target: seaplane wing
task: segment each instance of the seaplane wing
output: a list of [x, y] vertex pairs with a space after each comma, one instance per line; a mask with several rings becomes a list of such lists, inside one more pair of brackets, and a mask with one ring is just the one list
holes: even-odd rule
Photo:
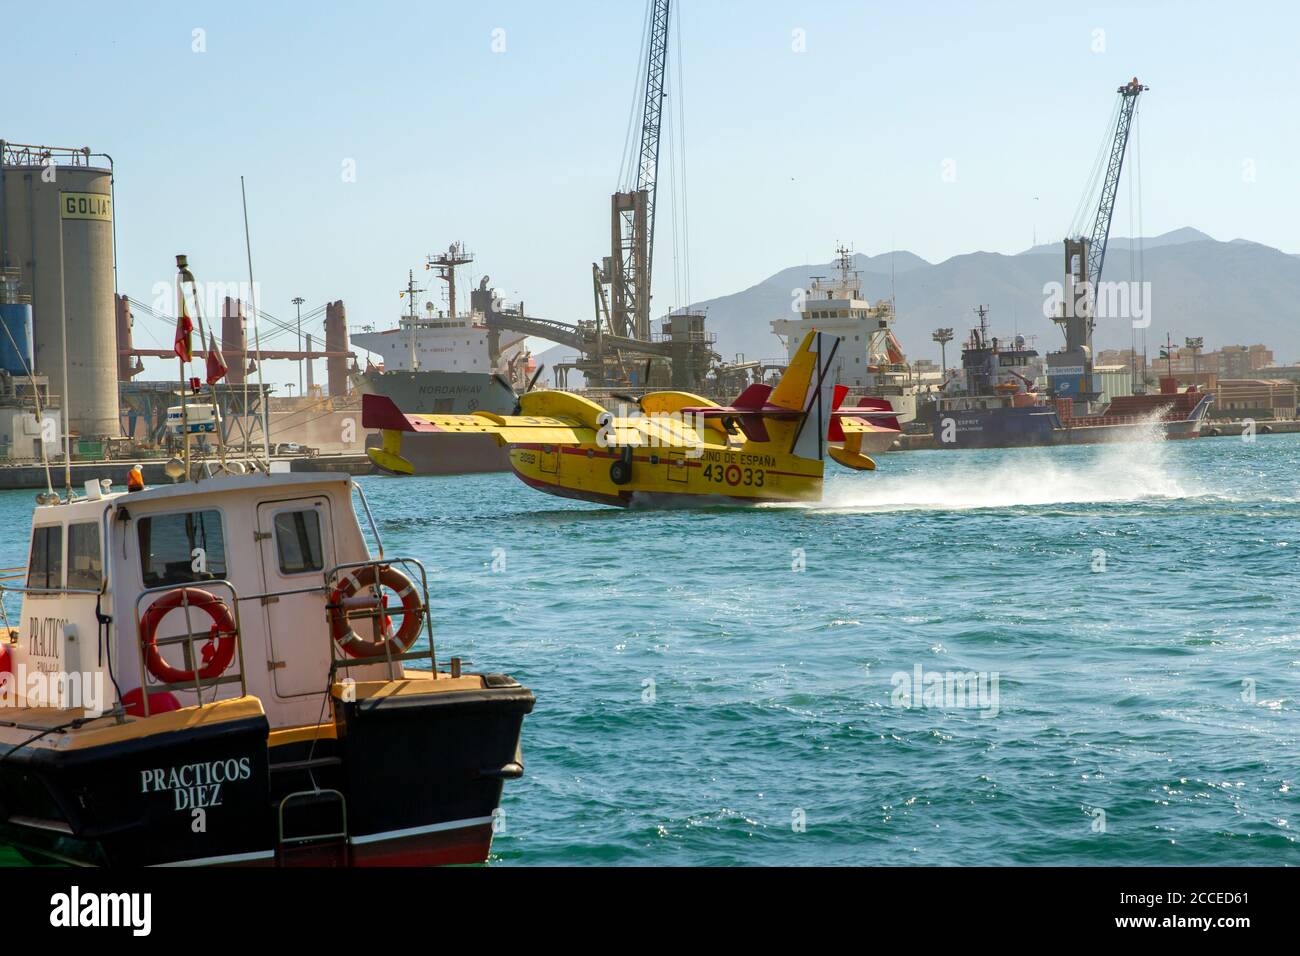
[[577, 445], [596, 441], [595, 430], [572, 418], [528, 415], [503, 416], [487, 412], [456, 414], [404, 413], [386, 396], [364, 395], [362, 427], [409, 433], [460, 433], [493, 435], [501, 445], [538, 442]]
[[403, 474], [413, 473], [412, 465], [401, 456], [401, 436], [405, 433], [431, 434], [481, 434], [490, 436], [501, 446], [532, 443], [559, 446], [577, 446], [596, 443], [597, 430], [577, 419], [566, 416], [520, 415], [503, 416], [487, 412], [464, 414], [435, 414], [403, 413], [387, 396], [363, 395], [362, 427], [381, 429], [384, 446], [366, 450], [371, 460], [385, 470]]
[[[859, 416], [846, 415], [842, 417], [837, 416], [835, 420], [841, 432], [846, 435], [868, 433], [887, 432], [898, 432], [897, 428], [891, 428], [881, 422], [893, 419], [895, 414], [891, 412], [887, 414], [880, 413], [870, 416], [878, 421], [870, 421], [867, 416], [857, 417]], [[832, 426], [832, 441], [834, 436]]]

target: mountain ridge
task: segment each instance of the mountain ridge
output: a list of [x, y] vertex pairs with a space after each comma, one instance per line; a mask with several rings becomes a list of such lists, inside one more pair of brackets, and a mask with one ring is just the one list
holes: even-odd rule
[[[1104, 278], [1109, 282], [1145, 280], [1150, 291], [1150, 325], [1136, 330], [1131, 320], [1100, 319], [1093, 339], [1096, 349], [1142, 347], [1155, 356], [1169, 333], [1177, 345], [1190, 336], [1204, 337], [1207, 352], [1226, 345], [1263, 343], [1273, 350], [1279, 365], [1300, 362], [1300, 255], [1242, 238], [1222, 242], [1193, 227], [1184, 227], [1136, 241], [1116, 236], [1109, 241]], [[907, 250], [853, 256], [854, 267], [863, 274], [864, 297], [873, 302], [894, 297], [898, 316], [895, 332], [909, 358], [939, 359], [940, 350], [930, 337], [935, 328], [952, 328], [959, 344], [976, 321], [974, 310], [977, 305], [989, 306], [991, 327], [996, 335], [1025, 334], [1042, 353], [1063, 345], [1062, 331], [1044, 314], [1046, 284], [1063, 281], [1063, 248], [1059, 242], [1037, 245], [1015, 254], [981, 251], [958, 254], [934, 264]], [[785, 351], [771, 330], [771, 320], [791, 317], [796, 292], [809, 286], [814, 276], [835, 276], [838, 264], [835, 260], [786, 267], [740, 291], [694, 303], [708, 315], [706, 329], [718, 336], [717, 351], [728, 361], [742, 355], [750, 359], [779, 359]], [[556, 345], [537, 356], [549, 365], [573, 351]], [[957, 360], [957, 346], [948, 349], [949, 365]]]

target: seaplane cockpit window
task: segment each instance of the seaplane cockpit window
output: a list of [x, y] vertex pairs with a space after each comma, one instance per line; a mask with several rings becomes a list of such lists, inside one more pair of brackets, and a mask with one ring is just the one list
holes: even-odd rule
[[279, 512], [275, 517], [274, 522], [280, 572], [286, 575], [322, 571], [324, 566], [322, 554], [320, 522], [319, 515], [315, 509]]
[[148, 588], [226, 578], [226, 560], [220, 513], [214, 509], [205, 511], [141, 517], [137, 523], [144, 585]]
[[37, 526], [33, 530], [27, 588], [58, 590], [62, 588], [62, 535], [63, 529], [61, 525]]
[[68, 589], [98, 590], [102, 583], [102, 565], [99, 524], [95, 522], [69, 524], [68, 535]]

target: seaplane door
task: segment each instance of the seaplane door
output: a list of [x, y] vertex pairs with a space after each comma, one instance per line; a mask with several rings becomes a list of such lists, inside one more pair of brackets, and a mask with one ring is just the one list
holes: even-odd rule
[[[263, 599], [268, 637], [266, 644], [275, 693], [283, 698], [324, 693], [331, 662], [331, 646], [325, 615], [326, 596], [318, 590], [295, 594], [282, 593], [321, 586], [325, 569], [335, 566], [329, 500], [323, 496], [260, 504], [257, 515], [257, 534], [265, 593], [272, 596]], [[255, 662], [249, 659], [250, 671]]]
[[548, 445], [543, 445], [539, 452], [539, 463], [541, 472], [551, 474], [558, 475], [559, 471], [560, 454], [560, 450], [558, 446]]

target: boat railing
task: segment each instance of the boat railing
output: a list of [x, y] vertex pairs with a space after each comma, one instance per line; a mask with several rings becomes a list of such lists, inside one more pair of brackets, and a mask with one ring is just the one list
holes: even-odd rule
[[[150, 716], [150, 692], [169, 692], [173, 690], [194, 690], [199, 706], [204, 706], [203, 693], [205, 689], [239, 683], [241, 696], [247, 696], [247, 685], [238, 592], [230, 580], [214, 579], [161, 585], [144, 589], [137, 595], [134, 608], [136, 633], [141, 635], [142, 603], [146, 598], [179, 591], [181, 595], [180, 609], [185, 614], [185, 633], [165, 638], [156, 638], [149, 646], [160, 647], [182, 644], [186, 666], [193, 675], [192, 679], [180, 682], [150, 681], [151, 675], [146, 662], [146, 644], [142, 639], [135, 642], [140, 667], [142, 716]], [[224, 672], [211, 677], [200, 676], [202, 655], [195, 653], [194, 642], [212, 639], [212, 631], [194, 633], [189, 592], [192, 588], [201, 590], [224, 589], [230, 593], [234, 627], [233, 638], [236, 644], [235, 654], [238, 664], [238, 671], [235, 675]]]
[[[372, 620], [377, 634], [385, 633], [389, 619], [396, 617], [404, 618], [410, 614], [419, 614], [427, 642], [427, 650], [416, 650], [416, 640], [412, 641], [407, 651], [393, 654], [392, 641], [382, 640], [380, 652], [364, 656], [342, 655], [331, 631], [330, 638], [334, 667], [346, 670], [353, 667], [382, 663], [390, 665], [410, 660], [429, 659], [431, 672], [436, 672], [436, 656], [429, 603], [426, 568], [420, 560], [406, 556], [381, 556], [338, 565], [325, 571], [325, 590], [332, 595], [347, 574], [364, 569], [372, 569], [375, 595], [374, 600], [351, 606], [327, 604], [327, 611], [342, 613], [345, 620]], [[394, 566], [404, 569], [413, 586], [418, 588], [419, 604], [410, 608], [401, 605], [389, 608], [380, 597], [379, 577], [382, 570]]]

